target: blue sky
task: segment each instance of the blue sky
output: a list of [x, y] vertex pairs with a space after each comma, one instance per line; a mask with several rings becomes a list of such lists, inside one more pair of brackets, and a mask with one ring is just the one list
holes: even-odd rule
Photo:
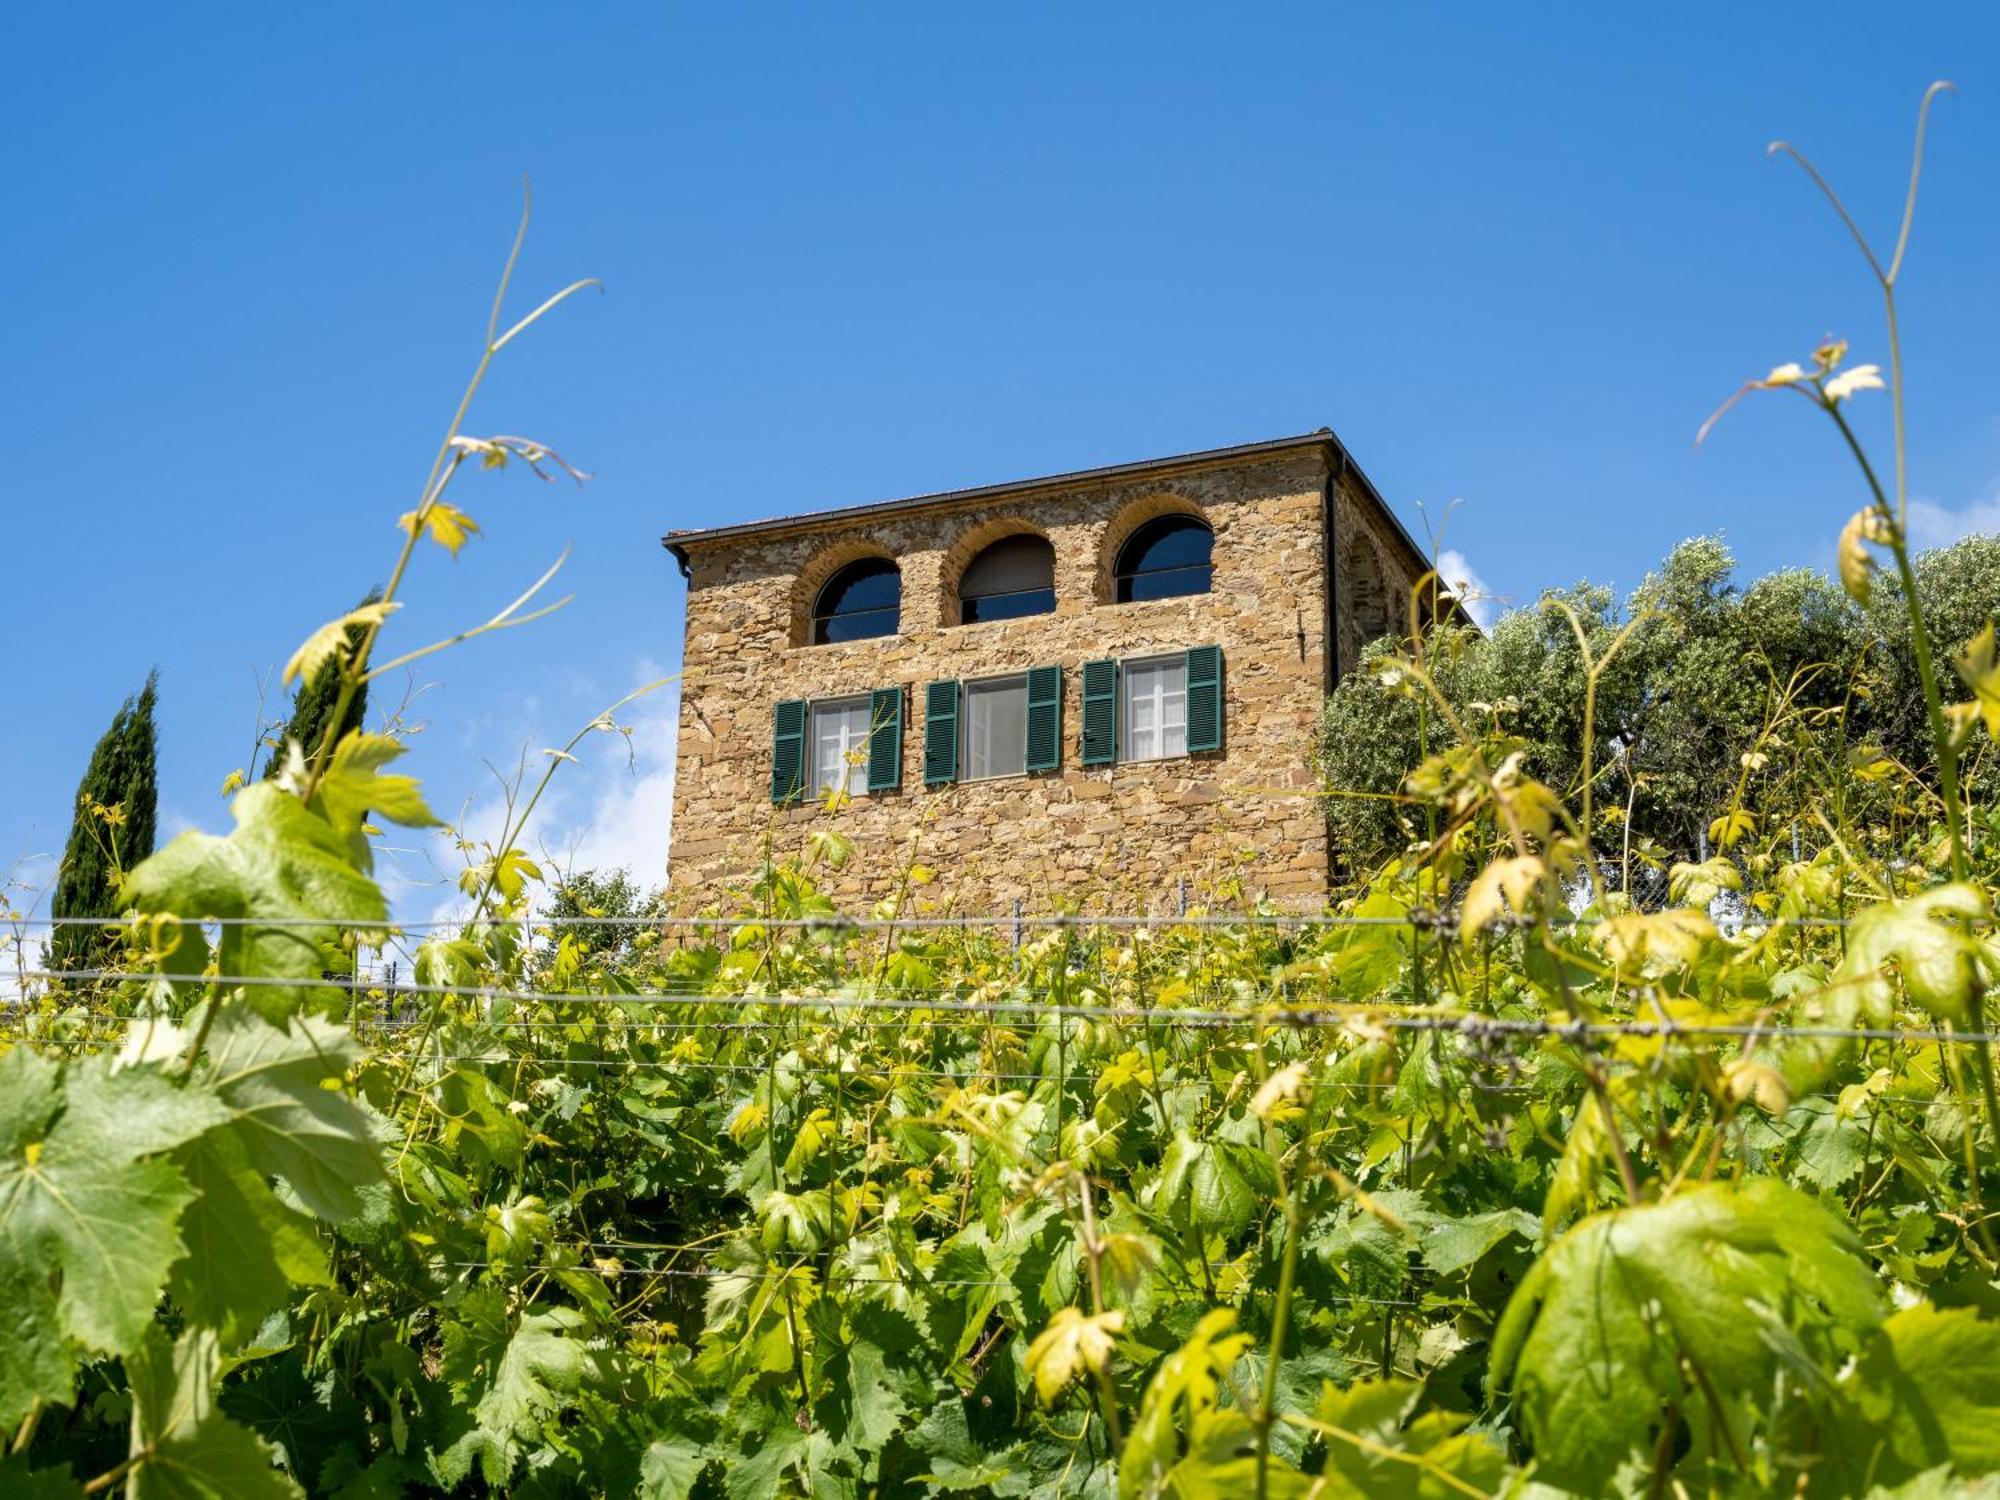
[[[261, 678], [385, 572], [424, 468], [471, 363], [526, 174], [538, 208], [517, 284], [520, 307], [577, 275], [604, 278], [505, 355], [468, 427], [540, 438], [599, 476], [582, 492], [511, 473], [468, 483], [459, 500], [486, 528], [457, 561], [425, 555], [391, 641], [411, 646], [484, 617], [571, 544], [561, 616], [439, 657], [413, 680], [417, 766], [441, 811], [491, 825], [493, 776], [679, 658], [680, 588], [661, 531], [1184, 451], [1332, 424], [1418, 535], [1456, 499], [1444, 540], [1504, 597], [1586, 577], [1628, 587], [1678, 538], [1723, 529], [1747, 571], [1827, 559], [1856, 485], [1801, 404], [1744, 408], [1696, 455], [1692, 432], [1735, 383], [1840, 331], [1864, 360], [1882, 355], [1879, 308], [1860, 264], [1801, 175], [1762, 153], [1777, 135], [1807, 147], [1878, 236], [1894, 231], [1916, 99], [1934, 76], [1961, 87], [1940, 109], [1905, 295], [1917, 493], [1935, 532], [2000, 521], [2000, 298], [2000, 23], [1991, 7], [952, 6], [832, 4], [686, 7], [8, 7], [0, 28], [10, 74], [1, 98], [0, 355], [10, 727], [0, 742], [0, 866], [60, 849], [81, 764], [120, 699], [161, 669], [164, 825], [222, 825], [221, 779], [248, 757]], [[671, 749], [661, 708], [640, 714], [635, 765], [602, 739], [556, 795], [538, 838], [585, 861], [659, 859]]]

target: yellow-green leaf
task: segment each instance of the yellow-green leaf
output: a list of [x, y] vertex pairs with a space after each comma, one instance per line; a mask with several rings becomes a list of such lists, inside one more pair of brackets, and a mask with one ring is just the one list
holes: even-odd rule
[[1108, 1370], [1117, 1335], [1123, 1328], [1125, 1315], [1121, 1309], [1088, 1316], [1074, 1306], [1060, 1309], [1028, 1349], [1027, 1362], [1043, 1404], [1051, 1404], [1073, 1378], [1082, 1373], [1101, 1373]]
[[439, 822], [424, 802], [418, 782], [408, 775], [382, 775], [380, 768], [404, 753], [404, 747], [391, 736], [354, 731], [342, 737], [310, 804], [350, 846], [357, 867], [367, 871], [373, 863], [366, 836], [372, 831], [366, 821], [371, 812], [407, 827], [439, 827]]
[[1720, 849], [1730, 848], [1756, 828], [1756, 815], [1748, 809], [1737, 807], [1712, 821], [1708, 830], [1710, 840]]
[[1877, 565], [1867, 549], [1867, 543], [1886, 543], [1892, 533], [1890, 518], [1879, 507], [1871, 506], [1855, 512], [1843, 528], [1838, 543], [1838, 567], [1843, 587], [1858, 603], [1867, 604], [1871, 593], [1872, 577]]
[[1541, 883], [1549, 873], [1546, 861], [1536, 855], [1504, 856], [1493, 861], [1472, 882], [1461, 905], [1460, 938], [1469, 943], [1485, 928], [1506, 915], [1526, 912]]
[[1878, 1008], [1886, 1002], [1888, 983], [1883, 970], [1893, 963], [1901, 973], [1905, 990], [1911, 1000], [1942, 1020], [1965, 1021], [1980, 987], [1978, 964], [1979, 944], [1963, 924], [1989, 915], [1985, 895], [1969, 883], [1943, 885], [1903, 901], [1881, 904], [1857, 915], [1851, 930], [1847, 953], [1835, 982], [1854, 986]]
[[1602, 922], [1591, 937], [1592, 945], [1622, 971], [1652, 978], [1689, 968], [1697, 962], [1704, 946], [1718, 935], [1714, 923], [1702, 912], [1683, 907], [1650, 913], [1628, 912]]
[[290, 658], [283, 672], [283, 681], [288, 684], [301, 676], [310, 677], [324, 663], [346, 648], [346, 634], [350, 627], [378, 627], [399, 605], [393, 602], [377, 601], [364, 604], [315, 630]]
[[464, 544], [480, 531], [478, 524], [468, 515], [442, 500], [432, 502], [427, 509], [406, 513], [399, 518], [398, 526], [407, 534], [414, 535], [420, 530], [444, 548], [455, 558]]
[[1968, 716], [1975, 715], [1982, 721], [1990, 737], [2000, 741], [2000, 658], [2000, 651], [1996, 651], [1996, 631], [1991, 622], [1955, 656], [1956, 669], [1974, 696], [1972, 702], [1963, 706]]

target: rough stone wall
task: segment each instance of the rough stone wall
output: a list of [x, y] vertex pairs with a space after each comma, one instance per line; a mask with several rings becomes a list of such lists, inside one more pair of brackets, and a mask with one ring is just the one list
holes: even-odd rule
[[1430, 565], [1415, 555], [1380, 508], [1349, 475], [1336, 487], [1334, 540], [1335, 676], [1344, 676], [1354, 668], [1365, 645], [1384, 635], [1406, 635], [1410, 629], [1411, 591]]
[[[847, 868], [820, 877], [842, 910], [888, 892], [912, 857], [938, 873], [926, 896], [965, 913], [1004, 913], [1015, 899], [1036, 913], [1079, 898], [1092, 910], [1170, 910], [1181, 880], [1198, 900], [1231, 875], [1289, 905], [1314, 905], [1326, 889], [1325, 824], [1314, 799], [1308, 757], [1325, 685], [1325, 459], [1313, 449], [1187, 473], [1017, 496], [976, 507], [951, 504], [787, 533], [689, 543], [690, 579], [670, 872], [673, 893], [690, 907], [753, 877], [768, 835], [781, 855], [800, 851], [813, 828], [833, 826], [855, 844]], [[1225, 750], [1215, 755], [1091, 768], [1080, 766], [1081, 663], [1214, 644], [1224, 648]], [[932, 679], [977, 677], [1051, 664], [1064, 668], [1061, 772], [926, 788], [922, 783], [923, 685]], [[902, 790], [857, 798], [834, 814], [813, 803], [779, 810], [769, 800], [772, 706], [781, 699], [835, 697], [906, 685]], [[1204, 515], [1215, 531], [1213, 589], [1206, 595], [1121, 605], [1110, 602], [1116, 548], [1143, 520], [1175, 510]], [[958, 626], [956, 576], [981, 546], [1016, 529], [1045, 534], [1055, 548], [1057, 608], [1053, 615]], [[900, 635], [829, 645], [806, 645], [812, 599], [836, 568], [866, 554], [894, 557], [903, 575]]]

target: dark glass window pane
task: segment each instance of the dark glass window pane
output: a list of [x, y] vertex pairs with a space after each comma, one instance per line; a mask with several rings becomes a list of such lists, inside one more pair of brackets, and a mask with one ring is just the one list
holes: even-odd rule
[[1195, 567], [1166, 569], [1119, 577], [1116, 602], [1137, 602], [1172, 597], [1210, 593], [1212, 584], [1212, 567]]
[[978, 623], [1052, 613], [1056, 607], [1053, 588], [1041, 588], [962, 600], [962, 623]]
[[833, 643], [896, 634], [899, 626], [899, 609], [893, 608], [857, 611], [842, 615], [822, 618], [816, 622], [816, 643]]
[[1212, 582], [1212, 532], [1204, 523], [1186, 516], [1169, 516], [1156, 519], [1139, 528], [1120, 551], [1115, 569], [1116, 601], [1131, 602], [1209, 592]]
[[1019, 534], [998, 540], [975, 557], [960, 577], [961, 624], [1054, 612], [1054, 554], [1050, 542], [1034, 534]]
[[900, 574], [895, 564], [883, 559], [866, 559], [842, 570], [822, 589], [814, 610], [814, 642], [829, 643], [895, 634], [899, 627], [900, 603]]

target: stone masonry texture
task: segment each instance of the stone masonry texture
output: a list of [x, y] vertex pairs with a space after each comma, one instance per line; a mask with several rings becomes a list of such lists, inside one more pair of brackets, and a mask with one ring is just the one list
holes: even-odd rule
[[[937, 872], [924, 901], [972, 915], [1054, 911], [1162, 912], [1239, 887], [1291, 908], [1317, 905], [1327, 890], [1330, 851], [1308, 760], [1325, 692], [1369, 638], [1406, 627], [1410, 590], [1426, 565], [1332, 445], [1304, 445], [1193, 466], [1181, 461], [1095, 483], [1086, 475], [977, 502], [946, 496], [871, 516], [796, 517], [724, 536], [675, 535], [690, 574], [668, 883], [677, 907], [692, 909], [747, 885], [771, 848], [779, 859], [801, 855], [815, 829], [834, 828], [853, 844], [845, 867], [813, 872], [840, 910], [855, 912], [893, 890], [912, 861]], [[1080, 765], [1082, 663], [1099, 657], [1129, 658], [1207, 645], [1223, 648], [1225, 745], [1220, 753], [1102, 767]], [[1053, 664], [1064, 672], [1060, 771], [928, 788], [923, 783], [924, 684], [939, 678], [971, 679]], [[825, 699], [899, 686], [906, 689], [901, 790], [858, 797], [832, 812], [813, 800], [781, 809], [770, 801], [773, 705], [786, 698]], [[1168, 512], [1202, 516], [1213, 529], [1213, 588], [1205, 595], [1113, 604], [1114, 557], [1136, 526]], [[1041, 534], [1054, 546], [1057, 605], [1053, 615], [958, 625], [957, 575], [984, 546], [1017, 531]], [[901, 628], [897, 636], [810, 645], [810, 612], [819, 589], [841, 566], [870, 555], [894, 559], [902, 574]]]

